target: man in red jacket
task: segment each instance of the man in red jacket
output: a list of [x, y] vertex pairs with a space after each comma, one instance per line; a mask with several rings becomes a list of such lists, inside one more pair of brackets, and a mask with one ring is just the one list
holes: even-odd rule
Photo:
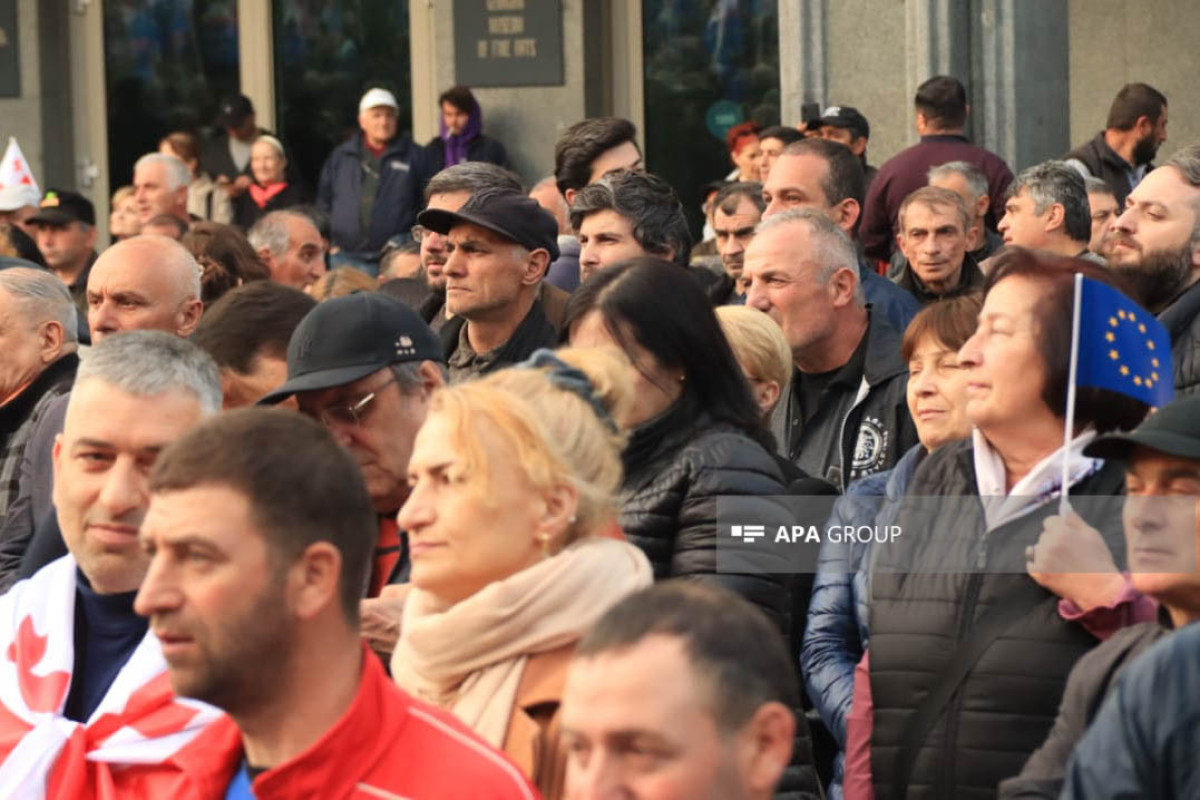
[[354, 461], [318, 423], [286, 410], [237, 410], [213, 419], [163, 452], [151, 477], [151, 502], [139, 536], [152, 561], [135, 603], [160, 640], [173, 687], [179, 695], [205, 700], [230, 714], [197, 737], [175, 761], [206, 766], [212, 781], [199, 796], [219, 798], [362, 800], [381, 797], [527, 799], [537, 796], [518, 769], [453, 718], [404, 694], [387, 678], [379, 661], [358, 638], [358, 614], [376, 537], [375, 514], [361, 473]]

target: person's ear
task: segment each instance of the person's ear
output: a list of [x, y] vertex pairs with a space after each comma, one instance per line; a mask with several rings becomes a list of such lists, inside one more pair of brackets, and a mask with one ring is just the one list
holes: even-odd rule
[[573, 206], [574, 200], [578, 193], [576, 189], [568, 188], [563, 193], [564, 199], [567, 203], [568, 207]]
[[575, 521], [578, 508], [578, 491], [573, 484], [562, 482], [542, 492], [542, 504], [534, 532], [536, 543], [539, 547], [546, 543], [553, 545], [561, 545], [565, 533]]
[[836, 270], [829, 280], [829, 285], [834, 307], [840, 307], [852, 304], [858, 280], [857, 273], [848, 268], [843, 267]]
[[976, 217], [981, 219], [985, 217], [990, 207], [991, 197], [985, 193], [977, 199], [975, 204], [976, 208]]
[[288, 607], [294, 616], [302, 620], [310, 620], [321, 614], [327, 607], [340, 601], [340, 583], [342, 568], [342, 554], [336, 546], [327, 541], [318, 541], [308, 546], [288, 571], [287, 588]]
[[524, 273], [522, 277], [522, 283], [527, 286], [537, 285], [546, 275], [550, 262], [549, 251], [540, 248], [530, 252], [526, 261]]
[[861, 213], [861, 207], [857, 200], [850, 198], [845, 198], [833, 207], [832, 212], [833, 216], [833, 220], [841, 229], [849, 234], [853, 231], [855, 225], [858, 220]]
[[741, 774], [744, 785], [751, 789], [750, 796], [767, 796], [771, 794], [791, 759], [796, 727], [796, 720], [793, 712], [780, 702], [772, 701], [761, 705], [738, 735], [738, 750]]
[[781, 388], [777, 381], [769, 380], [759, 381], [754, 385], [756, 392], [756, 399], [760, 408], [765, 413], [772, 409], [778, 401], [781, 394]]
[[88, 230], [86, 234], [86, 245], [88, 249], [94, 250], [98, 235], [98, 228], [94, 225], [88, 226]]
[[421, 380], [423, 389], [429, 394], [434, 390], [442, 387], [446, 385], [440, 367], [434, 361], [426, 360], [421, 362], [418, 368], [418, 374]]
[[1064, 226], [1065, 218], [1065, 209], [1063, 205], [1059, 203], [1053, 203], [1048, 210], [1044, 227], [1047, 232], [1060, 229]]
[[38, 338], [41, 360], [44, 365], [48, 365], [60, 357], [65, 343], [65, 332], [62, 323], [52, 320], [43, 323], [38, 330]]
[[186, 338], [192, 334], [198, 325], [204, 310], [203, 302], [199, 299], [185, 300], [180, 308], [179, 319], [176, 329], [176, 335], [182, 338]]

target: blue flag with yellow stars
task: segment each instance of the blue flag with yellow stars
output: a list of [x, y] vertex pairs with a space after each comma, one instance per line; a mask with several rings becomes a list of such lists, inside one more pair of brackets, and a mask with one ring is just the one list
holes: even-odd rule
[[1152, 315], [1116, 289], [1094, 280], [1077, 275], [1082, 284], [1079, 307], [1077, 380], [1077, 385], [1107, 389], [1138, 399], [1154, 407], [1163, 407], [1173, 396], [1172, 366], [1169, 334], [1163, 325]]

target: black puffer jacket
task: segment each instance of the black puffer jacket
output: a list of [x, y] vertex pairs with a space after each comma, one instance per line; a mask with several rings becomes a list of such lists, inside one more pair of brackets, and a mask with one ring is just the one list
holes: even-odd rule
[[[996, 797], [997, 783], [1018, 774], [1029, 755], [1042, 744], [1051, 727], [1072, 666], [1098, 642], [1080, 623], [1065, 620], [1058, 612], [1058, 599], [1024, 573], [1025, 549], [1038, 541], [1046, 517], [1058, 511], [1050, 496], [1027, 513], [984, 533], [984, 509], [978, 493], [971, 440], [945, 445], [927, 456], [914, 475], [894, 521], [912, 543], [901, 573], [878, 561], [873, 571], [870, 605], [870, 680], [874, 711], [871, 752], [875, 797], [886, 800], [896, 799], [898, 756], [911, 737], [908, 727], [925, 697], [935, 690], [949, 664], [958, 657], [985, 616], [998, 607], [1030, 609], [988, 644], [947, 703], [906, 764], [912, 774], [904, 798], [911, 800], [989, 800]], [[1124, 559], [1118, 499], [1101, 511], [1099, 499], [1123, 493], [1124, 469], [1111, 461], [1073, 485], [1071, 495], [1092, 500], [1075, 502], [1076, 511], [1104, 534], [1118, 564]], [[880, 559], [896, 560], [900, 547], [878, 548]]]
[[[655, 579], [682, 578], [714, 581], [762, 608], [785, 634], [790, 634], [791, 601], [789, 576], [777, 574], [717, 574], [717, 497], [722, 496], [777, 496], [786, 494], [780, 470], [773, 456], [757, 442], [727, 423], [715, 422], [687, 396], [666, 413], [635, 430], [623, 455], [625, 472], [620, 523], [629, 541], [644, 550], [654, 570]], [[798, 709], [796, 742], [792, 760], [775, 796], [797, 800], [822, 797], [813, 761], [812, 743], [802, 709]]]
[[1173, 378], [1177, 397], [1192, 395], [1200, 392], [1200, 283], [1195, 283], [1182, 293], [1164, 310], [1159, 314], [1159, 319], [1168, 330], [1172, 346]]

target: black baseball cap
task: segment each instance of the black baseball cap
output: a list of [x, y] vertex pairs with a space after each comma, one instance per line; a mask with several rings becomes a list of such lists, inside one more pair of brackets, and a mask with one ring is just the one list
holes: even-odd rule
[[419, 214], [417, 220], [420, 225], [442, 235], [448, 234], [453, 226], [464, 223], [478, 225], [506, 237], [529, 250], [544, 249], [549, 252], [551, 261], [558, 260], [560, 253], [557, 243], [558, 225], [554, 218], [533, 199], [523, 194], [510, 191], [486, 191], [476, 193], [456, 212], [428, 208]]
[[259, 405], [274, 405], [299, 392], [322, 390], [349, 384], [393, 364], [425, 361], [445, 362], [440, 339], [415, 311], [396, 300], [377, 292], [362, 292], [320, 303], [302, 319], [290, 339], [287, 354], [288, 381], [261, 399]]
[[847, 106], [831, 106], [824, 109], [820, 116], [809, 121], [807, 125], [809, 131], [816, 130], [825, 125], [848, 129], [854, 134], [855, 138], [870, 137], [870, 127], [868, 121], [856, 108]]
[[225, 98], [220, 106], [216, 123], [221, 128], [236, 128], [243, 124], [247, 117], [254, 113], [254, 107], [249, 98], [241, 94], [236, 94]]
[[82, 222], [88, 225], [95, 225], [95, 216], [94, 207], [90, 200], [75, 192], [54, 190], [48, 190], [39, 204], [40, 211], [27, 221], [34, 223], [42, 223], [54, 225], [65, 225], [75, 222]]
[[1084, 449], [1084, 454], [1090, 457], [1127, 461], [1135, 447], [1142, 447], [1179, 458], [1200, 460], [1200, 396], [1184, 398], [1171, 402], [1152, 414], [1132, 432], [1108, 434], [1098, 437]]

